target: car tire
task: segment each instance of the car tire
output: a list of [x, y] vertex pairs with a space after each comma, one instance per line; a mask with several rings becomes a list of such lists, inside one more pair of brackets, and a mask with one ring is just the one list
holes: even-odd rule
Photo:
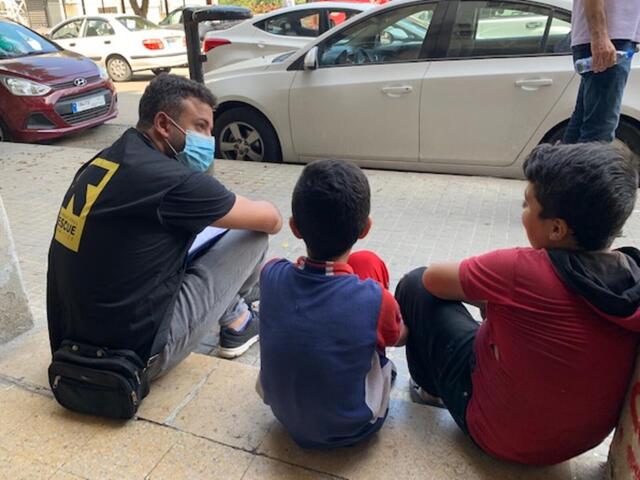
[[[616, 139], [626, 145], [635, 155], [640, 156], [640, 128], [624, 118], [621, 118], [615, 133]], [[557, 142], [562, 140], [565, 131], [566, 124], [561, 127], [556, 129], [544, 142], [554, 144]]]
[[126, 59], [119, 55], [112, 55], [107, 59], [106, 63], [106, 67], [109, 77], [115, 82], [125, 82], [131, 80], [133, 73], [131, 68], [129, 64]]
[[254, 109], [247, 107], [238, 107], [225, 112], [215, 119], [214, 134], [216, 138], [216, 158], [235, 160], [243, 160], [265, 162], [282, 162], [281, 150], [277, 135], [273, 127], [265, 117]]
[[8, 129], [5, 123], [0, 118], [0, 142], [6, 142], [11, 140], [11, 137]]
[[164, 68], [156, 68], [151, 70], [153, 74], [157, 76], [163, 73], [167, 73], [171, 72], [171, 68], [167, 67], [162, 67]]

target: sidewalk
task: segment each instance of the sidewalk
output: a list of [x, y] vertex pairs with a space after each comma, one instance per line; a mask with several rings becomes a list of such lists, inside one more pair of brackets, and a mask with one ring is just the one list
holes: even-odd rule
[[[3, 144], [0, 153], [0, 190], [10, 222], [36, 325], [33, 331], [0, 348], [0, 478], [190, 478], [322, 478], [533, 479], [603, 479], [608, 442], [570, 462], [549, 468], [529, 469], [491, 460], [463, 438], [446, 411], [410, 403], [407, 390], [408, 377], [403, 349], [394, 349], [389, 355], [399, 367], [399, 380], [394, 388], [389, 420], [379, 434], [361, 446], [329, 452], [308, 453], [294, 446], [253, 390], [260, 360], [257, 346], [235, 363], [197, 354], [154, 385], [152, 393], [145, 401], [138, 420], [123, 424], [78, 416], [64, 411], [52, 401], [45, 381], [49, 355], [45, 313], [45, 280], [47, 251], [62, 196], [78, 167], [94, 155], [93, 150], [9, 144]], [[528, 245], [520, 221], [524, 182], [500, 179], [378, 171], [368, 170], [373, 196], [373, 232], [356, 247], [375, 250], [388, 263], [393, 289], [404, 272], [437, 260], [457, 259], [505, 246]], [[287, 218], [290, 214], [290, 194], [302, 166], [216, 161], [216, 175], [234, 192], [256, 198], [273, 200]], [[303, 254], [302, 244], [286, 228], [270, 240], [271, 255], [294, 259]], [[640, 213], [635, 210], [618, 244], [640, 245]], [[199, 351], [215, 353], [215, 333]]]

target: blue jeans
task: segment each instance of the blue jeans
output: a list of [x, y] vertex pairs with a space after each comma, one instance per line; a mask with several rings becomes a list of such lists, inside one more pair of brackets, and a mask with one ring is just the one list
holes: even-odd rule
[[[575, 109], [565, 131], [563, 142], [568, 144], [595, 141], [613, 142], [615, 132], [619, 121], [622, 97], [631, 67], [631, 59], [624, 59], [622, 62], [600, 73], [589, 72], [582, 75]], [[591, 56], [591, 51], [589, 43], [572, 47], [574, 61]], [[636, 43], [626, 40], [612, 40], [616, 50], [623, 51], [635, 50]]]

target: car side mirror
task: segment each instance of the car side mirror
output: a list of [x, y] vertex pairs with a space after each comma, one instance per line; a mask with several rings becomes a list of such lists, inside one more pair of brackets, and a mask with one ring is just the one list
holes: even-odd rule
[[315, 46], [309, 50], [305, 55], [303, 64], [304, 70], [314, 70], [318, 68], [318, 48], [319, 47]]

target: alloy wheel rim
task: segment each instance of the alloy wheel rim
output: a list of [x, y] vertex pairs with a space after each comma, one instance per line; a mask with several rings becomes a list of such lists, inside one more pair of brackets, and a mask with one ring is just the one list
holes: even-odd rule
[[219, 147], [223, 158], [233, 160], [246, 160], [260, 162], [264, 160], [264, 141], [256, 129], [252, 126], [244, 122], [232, 122], [223, 129], [220, 136]]

